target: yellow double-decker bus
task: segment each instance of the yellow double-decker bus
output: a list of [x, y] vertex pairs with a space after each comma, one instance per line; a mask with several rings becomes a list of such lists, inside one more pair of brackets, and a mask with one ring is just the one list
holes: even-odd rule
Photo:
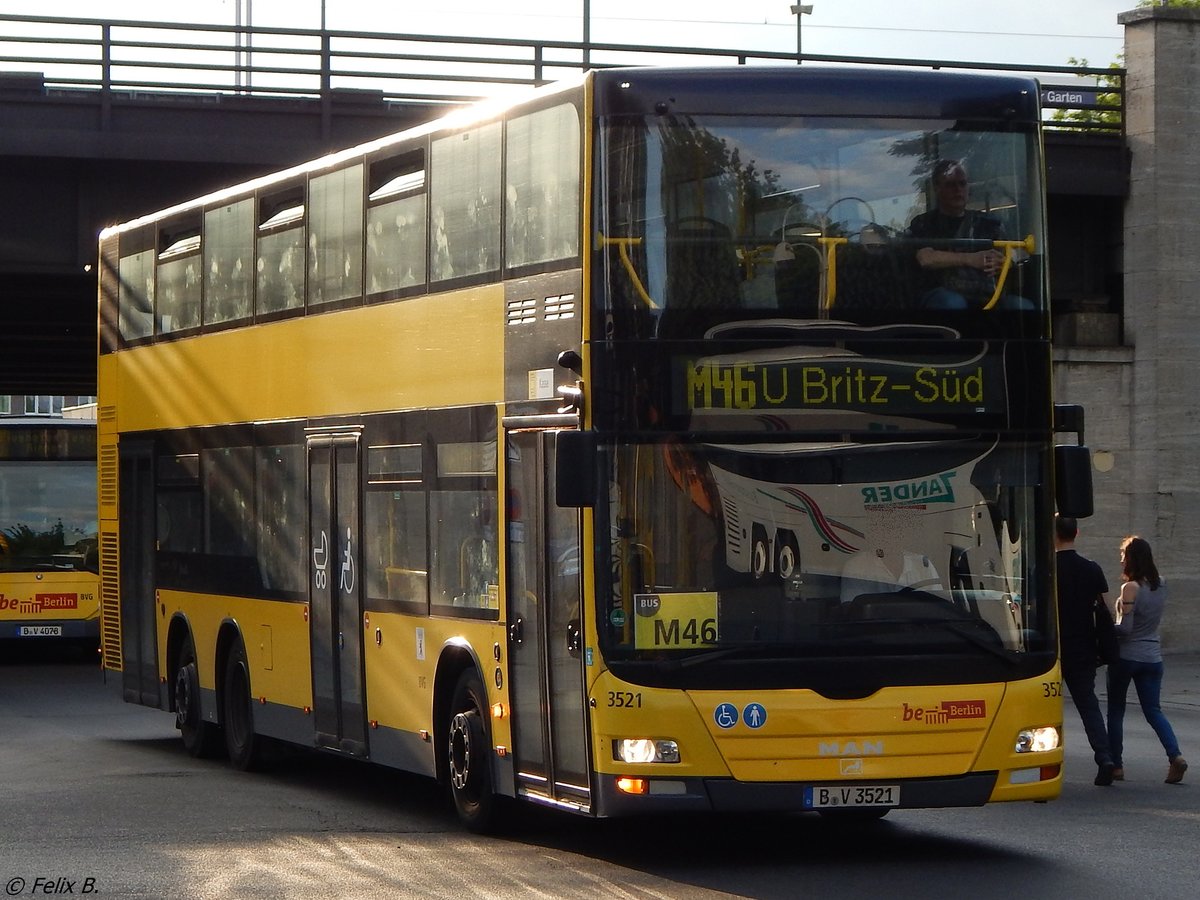
[[5, 643], [47, 639], [90, 645], [93, 653], [99, 643], [99, 604], [96, 487], [96, 440], [93, 398], [50, 395], [4, 395], [0, 397], [0, 639]]
[[[596, 816], [711, 810], [808, 810], [873, 818], [891, 810], [1054, 798], [1060, 789], [1062, 711], [1053, 584], [1052, 514], [1091, 512], [1086, 448], [1054, 445], [1055, 427], [1082, 429], [1052, 407], [1038, 91], [1034, 81], [998, 76], [808, 67], [601, 70], [503, 106], [485, 105], [105, 230], [100, 241], [99, 487], [104, 660], [129, 700], [172, 711], [188, 751], [254, 767], [268, 741], [284, 741], [424, 774], [445, 782], [466, 825], [486, 829], [508, 797]], [[970, 173], [969, 206], [935, 235], [913, 236], [911, 218], [936, 207], [939, 173]], [[963, 254], [958, 281], [942, 281], [916, 259], [923, 248]]]

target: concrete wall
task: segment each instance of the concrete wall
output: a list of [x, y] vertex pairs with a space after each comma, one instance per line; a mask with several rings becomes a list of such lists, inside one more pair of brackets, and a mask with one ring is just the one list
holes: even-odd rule
[[1162, 632], [1167, 651], [1200, 651], [1200, 252], [1195, 243], [1200, 213], [1200, 10], [1155, 6], [1125, 12], [1118, 18], [1125, 26], [1126, 124], [1132, 167], [1124, 230], [1124, 349], [1058, 349], [1055, 368], [1059, 401], [1084, 403], [1087, 411], [1087, 440], [1094, 452], [1097, 516], [1081, 524], [1080, 551], [1100, 562], [1114, 590], [1119, 584], [1118, 543], [1124, 535], [1136, 532], [1151, 542], [1161, 572], [1171, 585], [1171, 602]]

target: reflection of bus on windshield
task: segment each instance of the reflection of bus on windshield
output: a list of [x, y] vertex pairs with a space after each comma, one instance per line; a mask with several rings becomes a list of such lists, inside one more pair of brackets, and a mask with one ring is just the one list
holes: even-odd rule
[[[598, 70], [500, 108], [487, 105], [172, 207], [101, 234], [99, 416], [104, 658], [128, 700], [170, 710], [189, 753], [225, 752], [237, 767], [258, 765], [266, 741], [282, 741], [437, 777], [470, 827], [487, 828], [507, 797], [592, 816], [768, 809], [858, 814], [1056, 797], [1064, 758], [1050, 531], [1054, 509], [1087, 515], [1069, 465], [1085, 448], [1055, 449], [1037, 83], [1022, 78], [808, 67]], [[937, 232], [940, 251], [1004, 256], [987, 296], [952, 310], [927, 309], [909, 223], [933, 203], [931, 173], [941, 159], [961, 160], [974, 210], [997, 226], [985, 237]]]
[[95, 641], [99, 635], [99, 610], [94, 407], [88, 398], [25, 395], [0, 397], [0, 639], [64, 638]]
[[[871, 614], [871, 610], [909, 614], [919, 603], [922, 615], [954, 620], [972, 616], [992, 630], [997, 644], [1011, 650], [1022, 650], [1022, 573], [1006, 566], [1020, 551], [1002, 552], [1003, 535], [993, 528], [987, 498], [1001, 490], [999, 485], [975, 482], [990, 477], [988, 455], [997, 448], [967, 443], [790, 446], [751, 446], [718, 456], [709, 466], [720, 505], [725, 567], [757, 584], [778, 582], [790, 604], [808, 608], [806, 623], [835, 622]], [[822, 469], [833, 481], [790, 483], [791, 477], [820, 475]], [[739, 614], [732, 608], [725, 613], [726, 620]], [[730, 469], [749, 469], [753, 478]], [[811, 466], [806, 459], [815, 457], [823, 462]]]

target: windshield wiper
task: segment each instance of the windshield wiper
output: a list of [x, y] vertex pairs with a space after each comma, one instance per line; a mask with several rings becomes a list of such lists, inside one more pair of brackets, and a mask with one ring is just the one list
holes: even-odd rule
[[656, 663], [656, 668], [662, 671], [677, 671], [681, 669], [705, 665], [718, 660], [727, 658], [751, 649], [774, 648], [789, 646], [777, 643], [759, 642], [747, 642], [718, 647], [708, 651], [666, 660], [661, 660]]
[[1014, 666], [1018, 663], [1011, 651], [973, 630], [965, 630], [959, 626], [971, 624], [966, 620], [961, 621], [951, 620], [932, 620], [927, 624], [933, 624], [958, 636], [969, 643]]

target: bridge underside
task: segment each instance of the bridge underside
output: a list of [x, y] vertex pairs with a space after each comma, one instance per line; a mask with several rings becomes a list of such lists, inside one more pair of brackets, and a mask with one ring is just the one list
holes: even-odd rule
[[433, 115], [436, 108], [383, 102], [382, 98], [352, 93], [332, 100], [173, 95], [108, 96], [96, 91], [56, 91], [22, 90], [23, 80], [0, 79], [0, 199], [0, 394], [96, 394], [96, 301], [95, 262], [98, 232], [104, 227], [169, 206], [173, 203], [402, 129]]
[[96, 389], [96, 287], [91, 274], [0, 273], [0, 394], [95, 395]]

